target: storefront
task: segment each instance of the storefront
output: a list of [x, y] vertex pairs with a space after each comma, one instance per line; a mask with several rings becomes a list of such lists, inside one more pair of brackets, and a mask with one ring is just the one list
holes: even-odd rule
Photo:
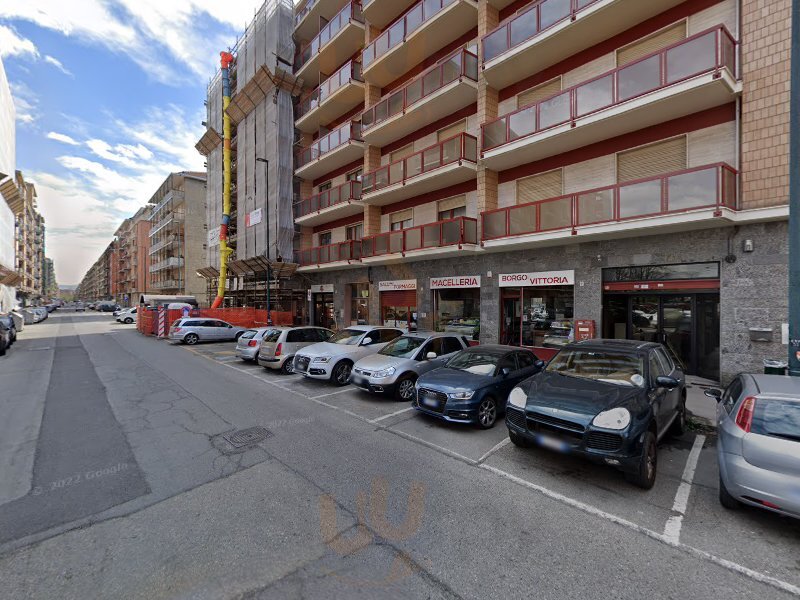
[[380, 297], [381, 317], [383, 326], [387, 326], [407, 328], [411, 331], [416, 329], [417, 319], [417, 280], [380, 281], [378, 287]]
[[478, 341], [480, 332], [480, 296], [481, 276], [454, 276], [446, 277], [431, 278], [430, 283], [434, 320], [434, 329], [438, 331], [453, 332], [466, 336], [468, 339]]
[[501, 289], [501, 330], [500, 341], [504, 344], [542, 349], [541, 358], [548, 359], [560, 348], [574, 338], [574, 270], [545, 272], [504, 274], [499, 275], [499, 285]]
[[664, 344], [683, 366], [686, 373], [718, 381], [720, 372], [720, 267], [718, 262], [638, 266], [603, 269], [603, 337], [658, 342]]
[[310, 292], [313, 310], [313, 323], [315, 326], [333, 329], [335, 328], [334, 285], [332, 284], [311, 285]]
[[349, 325], [366, 325], [370, 323], [369, 314], [369, 282], [364, 283], [356, 283], [348, 284], [348, 304], [345, 308], [345, 313], [349, 315]]

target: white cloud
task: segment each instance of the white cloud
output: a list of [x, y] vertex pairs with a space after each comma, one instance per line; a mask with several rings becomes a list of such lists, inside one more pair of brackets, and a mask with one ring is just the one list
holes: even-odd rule
[[34, 122], [38, 117], [38, 97], [28, 86], [20, 82], [10, 84], [10, 85], [15, 108], [17, 121], [24, 125], [28, 125]]
[[130, 169], [146, 169], [149, 165], [145, 162], [153, 158], [153, 153], [146, 147], [141, 144], [132, 145], [128, 144], [118, 144], [114, 146], [103, 140], [99, 139], [91, 139], [86, 142], [87, 147], [98, 157], [110, 161], [121, 164]]
[[49, 132], [46, 137], [49, 139], [73, 146], [79, 146], [81, 143], [68, 135], [55, 132]]
[[63, 73], [72, 77], [72, 73], [67, 69], [64, 66], [59, 60], [54, 57], [50, 55], [45, 55], [44, 58], [45, 62], [54, 66], [58, 69]]
[[21, 57], [26, 56], [33, 58], [38, 58], [39, 53], [32, 41], [19, 35], [15, 30], [8, 26], [0, 25], [0, 58], [5, 58], [11, 56]]

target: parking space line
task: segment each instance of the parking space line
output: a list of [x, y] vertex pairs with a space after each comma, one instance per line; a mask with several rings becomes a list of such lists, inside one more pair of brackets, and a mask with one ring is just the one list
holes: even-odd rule
[[493, 454], [498, 451], [505, 446], [511, 441], [509, 437], [507, 437], [497, 444], [477, 460], [478, 464], [483, 463], [487, 459]]
[[475, 460], [460, 454], [449, 449], [432, 443], [425, 440], [399, 430], [379, 426], [382, 430], [430, 448], [473, 466], [477, 466], [479, 464]]
[[354, 391], [354, 388], [346, 387], [337, 391], [332, 392], [311, 397], [308, 398], [313, 399], [319, 399], [331, 396], [338, 395], [350, 391]]
[[408, 407], [397, 411], [390, 414], [385, 415], [375, 419], [371, 420], [370, 423], [377, 423], [386, 419], [414, 410], [413, 407]]
[[702, 435], [697, 435], [687, 460], [675, 498], [672, 509], [672, 513], [678, 513], [669, 517], [664, 530], [664, 536], [675, 543], [679, 543], [683, 520], [687, 507], [692, 484], [700, 455], [706, 438]]

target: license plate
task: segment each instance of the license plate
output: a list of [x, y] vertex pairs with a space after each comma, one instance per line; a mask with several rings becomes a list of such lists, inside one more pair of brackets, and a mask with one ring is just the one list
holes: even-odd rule
[[568, 444], [565, 442], [556, 438], [544, 435], [539, 435], [537, 441], [542, 447], [550, 449], [559, 452], [567, 452], [569, 448]]
[[434, 398], [423, 397], [422, 399], [422, 403], [427, 406], [435, 408], [438, 408], [439, 404], [438, 400]]
[[351, 378], [351, 382], [355, 385], [360, 386], [365, 386], [366, 384], [366, 380], [362, 377], [353, 375]]

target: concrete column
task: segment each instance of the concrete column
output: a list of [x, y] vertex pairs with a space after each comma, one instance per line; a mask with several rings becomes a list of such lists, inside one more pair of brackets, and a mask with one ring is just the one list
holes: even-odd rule
[[381, 225], [381, 209], [379, 206], [365, 205], [364, 210], [364, 236], [376, 235], [380, 233]]
[[[477, 207], [479, 213], [497, 208], [498, 196], [498, 172], [488, 170], [479, 163], [477, 179]], [[481, 76], [478, 85], [478, 123], [482, 124], [498, 117], [499, 95], [498, 90], [491, 88]], [[479, 5], [478, 25], [479, 37], [486, 35], [499, 25], [499, 11], [486, 0], [480, 0]], [[479, 219], [479, 237], [482, 233], [480, 229], [481, 223]], [[482, 47], [479, 47], [479, 53], [482, 53]]]

